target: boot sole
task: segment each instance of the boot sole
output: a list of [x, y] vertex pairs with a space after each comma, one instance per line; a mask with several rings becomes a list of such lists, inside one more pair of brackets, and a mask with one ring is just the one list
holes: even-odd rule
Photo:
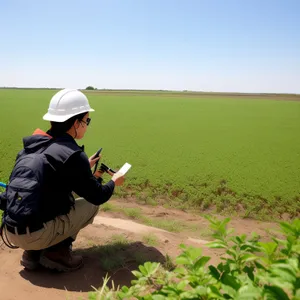
[[68, 267], [65, 266], [59, 263], [53, 261], [44, 256], [41, 256], [40, 260], [40, 264], [44, 267], [52, 270], [56, 270], [60, 272], [68, 272], [75, 271], [79, 269], [83, 266], [83, 262], [81, 262], [81, 264], [77, 266], [72, 268]]
[[35, 262], [23, 260], [20, 261], [20, 265], [22, 265], [25, 269], [30, 270], [35, 270], [39, 268], [39, 262]]

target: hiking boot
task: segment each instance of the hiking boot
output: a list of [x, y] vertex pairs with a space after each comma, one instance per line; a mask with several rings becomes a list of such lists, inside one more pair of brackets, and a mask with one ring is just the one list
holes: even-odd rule
[[82, 256], [76, 255], [73, 254], [69, 247], [70, 246], [66, 247], [61, 247], [57, 249], [46, 249], [42, 254], [40, 258], [40, 264], [45, 267], [51, 269], [63, 272], [74, 271], [78, 269], [83, 266], [83, 260]]
[[42, 251], [40, 250], [25, 250], [23, 253], [20, 263], [24, 268], [30, 270], [34, 270], [38, 268], [39, 267], [39, 263], [40, 257]]

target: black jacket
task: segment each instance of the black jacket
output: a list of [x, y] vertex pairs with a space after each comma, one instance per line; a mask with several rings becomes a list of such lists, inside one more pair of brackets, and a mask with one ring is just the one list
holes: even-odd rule
[[[74, 204], [74, 198], [72, 192], [74, 192], [79, 196], [84, 198], [91, 203], [95, 205], [99, 205], [104, 203], [109, 200], [113, 193], [115, 184], [111, 179], [107, 184], [103, 185], [93, 176], [90, 166], [88, 158], [82, 149], [69, 134], [65, 134], [61, 137], [53, 138], [50, 136], [51, 132], [46, 133], [38, 129], [33, 135], [23, 139], [24, 149], [18, 154], [18, 158], [29, 151], [34, 151], [48, 144], [51, 139], [50, 146], [43, 152], [46, 156], [48, 168], [45, 171], [44, 190], [43, 194], [39, 200], [39, 214], [30, 221], [31, 225], [46, 222], [53, 219], [57, 216], [67, 214]], [[4, 217], [4, 222], [12, 226], [18, 226], [21, 221], [17, 221], [9, 215], [8, 211]]]

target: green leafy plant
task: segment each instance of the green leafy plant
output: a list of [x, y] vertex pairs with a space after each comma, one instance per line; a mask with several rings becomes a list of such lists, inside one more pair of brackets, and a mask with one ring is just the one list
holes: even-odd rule
[[132, 285], [110, 290], [106, 287], [109, 278], [104, 279], [104, 287], [92, 293], [90, 299], [108, 299], [107, 296], [95, 298], [101, 294], [109, 295], [110, 299], [141, 299], [145, 300], [180, 299], [228, 299], [249, 300], [253, 299], [270, 300], [284, 299], [300, 300], [300, 219], [295, 219], [292, 223], [280, 222], [281, 230], [277, 236], [272, 236], [269, 241], [260, 241], [260, 237], [255, 234], [249, 237], [245, 235], [235, 236], [232, 229], [227, 228], [230, 219], [218, 220], [208, 216], [215, 240], [206, 245], [212, 248], [220, 248], [225, 250], [220, 263], [216, 266], [208, 264], [210, 257], [202, 255], [202, 249], [181, 245], [182, 252], [176, 259], [176, 268], [168, 270], [158, 263], [147, 262], [139, 266], [139, 270], [133, 271], [136, 279], [132, 280]]

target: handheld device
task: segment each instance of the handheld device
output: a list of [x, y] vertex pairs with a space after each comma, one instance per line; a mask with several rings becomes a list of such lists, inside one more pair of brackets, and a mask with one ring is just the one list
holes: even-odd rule
[[116, 173], [114, 170], [102, 163], [101, 162], [100, 170], [104, 172], [108, 172], [109, 171], [113, 173]]
[[131, 164], [130, 164], [126, 162], [121, 168], [118, 172], [123, 174], [124, 176], [131, 167]]
[[95, 158], [99, 157], [100, 154], [103, 148], [101, 147], [96, 153], [94, 157]]
[[[100, 154], [103, 148], [101, 147], [96, 153], [94, 157], [92, 158], [94, 159], [98, 157], [99, 157]], [[95, 170], [96, 171], [98, 166], [99, 160], [95, 163], [94, 170], [93, 174], [94, 172], [95, 174]]]

